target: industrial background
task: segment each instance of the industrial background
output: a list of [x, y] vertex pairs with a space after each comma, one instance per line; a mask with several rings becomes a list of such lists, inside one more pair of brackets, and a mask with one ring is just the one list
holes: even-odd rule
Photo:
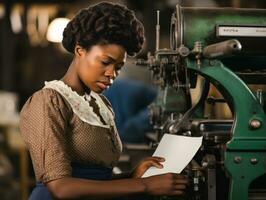
[[[49, 29], [52, 29], [52, 22], [58, 18], [70, 18], [80, 9], [100, 1], [92, 0], [0, 0], [0, 199], [26, 200], [35, 183], [34, 176], [29, 155], [20, 137], [18, 125], [19, 119], [19, 112], [22, 106], [30, 95], [37, 90], [43, 87], [44, 81], [54, 80], [62, 77], [72, 59], [72, 55], [66, 52], [58, 41], [53, 41], [53, 35], [49, 35]], [[177, 4], [183, 7], [224, 7], [261, 9], [266, 8], [266, 1], [258, 0], [249, 1], [247, 0], [142, 0], [122, 0], [120, 1], [111, 1], [124, 4], [135, 11], [137, 16], [144, 23], [146, 40], [144, 49], [137, 58], [147, 59], [147, 53], [155, 51], [156, 32], [155, 28], [156, 24], [156, 11], [160, 9], [160, 24], [161, 28], [160, 37], [160, 48], [169, 48], [169, 40], [171, 16], [174, 11]], [[133, 58], [130, 58], [121, 76], [142, 81], [145, 84], [152, 87], [152, 82], [149, 69], [143, 67], [135, 66]], [[223, 119], [232, 119], [232, 114], [227, 105], [211, 103], [212, 98], [209, 98], [209, 104], [205, 107], [208, 117]], [[209, 95], [215, 98], [223, 98], [215, 88], [211, 88]], [[198, 93], [197, 89], [192, 89], [192, 104]], [[121, 162], [127, 162], [127, 155], [121, 158]], [[259, 88], [264, 90], [264, 85]], [[254, 88], [259, 87], [250, 85]]]

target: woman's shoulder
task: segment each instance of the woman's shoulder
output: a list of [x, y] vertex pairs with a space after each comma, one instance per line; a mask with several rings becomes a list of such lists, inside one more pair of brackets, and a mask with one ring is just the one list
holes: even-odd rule
[[44, 100], [46, 99], [59, 98], [61, 97], [60, 93], [55, 90], [51, 88], [43, 88], [39, 90], [35, 92], [34, 92], [30, 98], [42, 99]]
[[55, 90], [51, 88], [43, 88], [33, 93], [31, 97], [28, 98], [21, 111], [21, 113], [28, 111], [29, 109], [33, 111], [34, 110], [41, 112], [42, 109], [53, 108], [57, 110], [57, 109], [64, 110], [69, 110], [70, 107], [64, 98], [60, 93]]
[[28, 100], [28, 102], [41, 103], [52, 103], [56, 105], [60, 105], [60, 103], [65, 103], [64, 98], [60, 93], [55, 90], [51, 88], [43, 88], [32, 94], [32, 95]]

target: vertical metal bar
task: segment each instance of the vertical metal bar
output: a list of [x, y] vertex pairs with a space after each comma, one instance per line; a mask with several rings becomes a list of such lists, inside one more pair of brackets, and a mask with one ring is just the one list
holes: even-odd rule
[[157, 17], [156, 32], [156, 51], [160, 50], [159, 49], [160, 37], [160, 24], [159, 20], [160, 16], [160, 12], [161, 11], [157, 10]]
[[211, 200], [216, 200], [216, 170], [215, 168], [213, 169], [207, 169], [207, 173], [208, 187], [208, 199]]

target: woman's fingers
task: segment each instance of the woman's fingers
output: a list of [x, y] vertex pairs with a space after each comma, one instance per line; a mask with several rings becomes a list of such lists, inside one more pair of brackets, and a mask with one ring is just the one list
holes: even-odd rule
[[154, 156], [150, 158], [157, 160], [159, 162], [164, 162], [165, 160], [165, 158], [156, 156]]
[[178, 184], [183, 184], [187, 185], [188, 184], [188, 180], [187, 179], [183, 179], [177, 178], [179, 179], [175, 179], [175, 183]]
[[140, 162], [138, 166], [135, 169], [133, 173], [133, 177], [140, 177], [144, 174], [147, 169], [151, 167], [155, 167], [160, 169], [163, 168], [163, 165], [161, 164], [165, 159], [161, 157], [148, 157], [146, 158]]
[[152, 157], [148, 157], [141, 161], [150, 161], [151, 160], [159, 162], [163, 162], [166, 160], [162, 157], [154, 156]]
[[163, 165], [159, 162], [155, 160], [150, 160], [152, 161], [147, 162], [147, 166], [148, 168], [153, 166], [157, 168], [163, 168]]
[[163, 165], [161, 163], [154, 160], [150, 160], [143, 162], [141, 166], [143, 167], [143, 170], [146, 170], [151, 167], [162, 168], [163, 168]]
[[178, 189], [184, 189], [183, 186], [186, 187], [189, 183], [188, 179], [184, 177], [184, 176], [180, 174], [176, 174], [175, 177], [175, 179], [174, 184], [178, 187], [182, 187]]
[[147, 158], [143, 160], [141, 160], [143, 161], [139, 164], [145, 166], [146, 169], [148, 169], [148, 168], [153, 166], [157, 168], [163, 168], [163, 165], [160, 163], [164, 161], [164, 158], [158, 157], [149, 157]]
[[184, 184], [179, 184], [175, 185], [174, 189], [177, 190], [182, 190], [186, 189], [186, 185]]
[[180, 196], [185, 194], [184, 191], [180, 190], [177, 190], [173, 191], [173, 193], [169, 196]]
[[175, 174], [174, 188], [173, 195], [184, 195], [184, 191], [186, 188], [189, 182], [188, 183], [188, 179], [186, 179], [183, 175], [179, 174]]
[[153, 166], [157, 168], [163, 168], [163, 165], [160, 163], [165, 161], [165, 159], [161, 157], [149, 157], [144, 160], [145, 164], [148, 168]]

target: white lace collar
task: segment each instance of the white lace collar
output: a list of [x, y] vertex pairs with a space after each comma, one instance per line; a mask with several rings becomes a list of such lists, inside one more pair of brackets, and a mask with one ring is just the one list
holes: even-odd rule
[[[45, 82], [45, 84], [44, 88], [50, 88], [55, 90], [61, 94], [68, 102], [73, 110], [74, 113], [83, 121], [91, 125], [97, 126], [110, 129], [110, 125], [116, 129], [115, 123], [114, 120], [114, 115], [111, 111], [103, 101], [101, 97], [96, 93], [92, 91], [91, 90], [90, 94], [85, 94], [84, 96], [80, 96], [77, 92], [74, 91], [62, 81], [58, 80], [54, 80], [54, 81]], [[90, 100], [92, 96], [95, 100], [97, 105], [98, 105], [100, 114], [103, 119], [107, 125], [103, 124], [99, 117], [93, 110], [88, 101]], [[86, 102], [85, 98], [88, 100]]]

